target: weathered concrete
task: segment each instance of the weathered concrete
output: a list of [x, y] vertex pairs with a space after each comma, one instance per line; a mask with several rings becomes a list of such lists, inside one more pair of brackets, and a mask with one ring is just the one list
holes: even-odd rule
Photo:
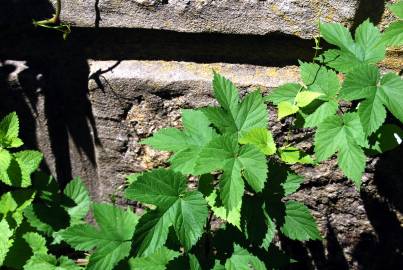
[[90, 1], [64, 0], [63, 5], [62, 19], [80, 27], [114, 27], [160, 29], [184, 32], [211, 32], [264, 35], [269, 33], [278, 32], [298, 36], [304, 38], [311, 38], [317, 35], [317, 23], [319, 16], [324, 21], [335, 21], [352, 25], [358, 6], [359, 0], [286, 0], [282, 1], [272, 0], [167, 0], [94, 0]]

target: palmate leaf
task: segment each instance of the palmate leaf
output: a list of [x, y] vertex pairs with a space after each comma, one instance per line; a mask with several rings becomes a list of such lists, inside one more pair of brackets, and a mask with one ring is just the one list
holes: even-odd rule
[[234, 251], [231, 257], [226, 261], [225, 266], [225, 270], [265, 270], [267, 269], [263, 262], [255, 256], [252, 255], [245, 249], [236, 244], [234, 246]]
[[158, 169], [153, 171], [145, 173], [126, 190], [125, 196], [129, 199], [139, 201], [143, 203], [155, 205], [156, 209], [150, 211], [141, 217], [139, 224], [136, 229], [134, 238], [137, 245], [139, 254], [145, 256], [152, 254], [164, 245], [168, 236], [169, 229], [172, 225], [177, 236], [183, 246], [188, 250], [195, 244], [202, 234], [203, 230], [208, 214], [207, 204], [200, 192], [196, 191], [187, 191], [186, 179], [182, 174], [173, 172], [172, 170]]
[[141, 143], [149, 145], [160, 150], [171, 151], [175, 153], [170, 160], [172, 169], [180, 172], [184, 174], [193, 174], [196, 160], [202, 148], [216, 136], [216, 132], [209, 126], [210, 122], [202, 112], [193, 110], [182, 110], [182, 120], [184, 127], [183, 131], [173, 128], [168, 128], [162, 129], [149, 138], [142, 141]]
[[403, 81], [399, 76], [392, 73], [389, 73], [382, 77], [378, 68], [374, 66], [363, 65], [351, 71], [346, 77], [341, 92], [341, 98], [351, 101], [354, 100], [365, 99], [360, 104], [358, 108], [358, 112], [365, 132], [367, 136], [376, 131], [383, 123], [386, 117], [386, 111], [384, 106], [398, 119], [403, 123]]
[[324, 120], [318, 127], [315, 137], [315, 152], [319, 161], [325, 160], [337, 152], [338, 152], [338, 164], [339, 166], [347, 177], [353, 180], [353, 181], [358, 189], [361, 184], [361, 180], [365, 167], [366, 158], [361, 147], [367, 145], [359, 117], [357, 113], [348, 113], [343, 116], [331, 116]]
[[314, 219], [310, 213], [308, 208], [304, 205], [300, 203], [292, 201], [288, 201], [286, 204], [285, 215], [285, 221], [281, 228], [282, 233], [291, 239], [296, 240], [302, 241], [311, 240], [321, 240], [321, 237]]
[[267, 111], [263, 101], [262, 96], [259, 91], [255, 91], [246, 95], [244, 99], [240, 102], [238, 91], [232, 82], [215, 72], [213, 83], [214, 94], [221, 106], [222, 107], [209, 107], [202, 109], [202, 111], [214, 125], [223, 133], [236, 133], [242, 136], [248, 131], [253, 128], [259, 127], [262, 128], [266, 128], [268, 124], [267, 117]]
[[155, 252], [149, 255], [144, 257], [140, 257], [132, 258], [129, 261], [130, 269], [133, 270], [164, 270], [166, 269], [166, 265], [172, 260], [179, 256], [180, 254], [179, 252], [170, 250], [166, 247], [162, 247]]
[[227, 134], [218, 137], [210, 142], [201, 152], [196, 165], [196, 173], [200, 175], [222, 169], [223, 173], [220, 180], [220, 195], [225, 207], [229, 211], [239, 206], [244, 192], [244, 183], [242, 178], [242, 174], [250, 186], [257, 192], [262, 191], [266, 179], [267, 171], [267, 167], [265, 155], [254, 145], [244, 145], [240, 147], [238, 144], [238, 139], [236, 134]]
[[390, 24], [388, 28], [385, 31], [382, 36], [382, 42], [388, 46], [402, 46], [403, 44], [403, 21], [398, 21]]
[[17, 190], [8, 192], [3, 194], [0, 199], [0, 214], [1, 214], [10, 221], [10, 216], [15, 224], [10, 225], [14, 228], [18, 226], [22, 223], [23, 217], [23, 212], [25, 208], [31, 205], [36, 193], [34, 191], [27, 189], [22, 190]]
[[366, 20], [356, 29], [354, 41], [351, 35], [350, 31], [339, 23], [321, 23], [320, 28], [321, 34], [325, 40], [331, 44], [338, 46], [339, 50], [334, 49], [326, 51], [323, 55], [324, 60], [327, 65], [341, 72], [346, 73], [362, 64], [374, 64], [382, 60], [385, 56], [385, 47], [381, 41], [381, 34], [377, 28], [368, 20]]
[[83, 251], [92, 251], [95, 247], [95, 252], [91, 254], [86, 270], [96, 270], [100, 269], [111, 270], [117, 265], [117, 263], [125, 258], [129, 255], [131, 248], [131, 240], [136, 226], [138, 222], [138, 217], [130, 210], [126, 210], [107, 204], [94, 204], [93, 209], [94, 217], [98, 224], [98, 228], [85, 224], [75, 225], [64, 230], [59, 233], [60, 237], [75, 249]]

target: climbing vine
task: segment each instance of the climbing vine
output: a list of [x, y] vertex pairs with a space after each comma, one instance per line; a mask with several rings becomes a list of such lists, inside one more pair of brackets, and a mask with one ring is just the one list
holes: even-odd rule
[[[128, 176], [125, 199], [141, 203], [141, 214], [134, 213], [130, 206], [125, 209], [113, 204], [91, 202], [85, 183], [78, 178], [71, 181], [61, 193], [55, 179], [37, 170], [43, 154], [32, 150], [13, 151], [24, 144], [19, 137], [19, 120], [15, 113], [8, 114], [0, 123], [0, 264], [10, 269], [39, 270], [52, 270], [173, 269], [259, 269], [277, 269], [295, 261], [282, 251], [277, 244], [279, 236], [298, 241], [321, 240], [321, 236], [310, 210], [300, 202], [290, 200], [289, 196], [297, 191], [305, 179], [292, 170], [292, 164], [307, 164], [311, 166], [335, 157], [341, 170], [359, 190], [368, 155], [380, 154], [401, 144], [403, 133], [397, 122], [403, 122], [403, 81], [397, 74], [380, 70], [376, 65], [385, 58], [386, 47], [403, 45], [401, 21], [395, 22], [382, 34], [368, 19], [357, 28], [353, 37], [348, 29], [337, 23], [324, 23], [319, 26], [322, 38], [335, 47], [316, 56], [312, 63], [300, 62], [301, 81], [280, 86], [265, 97], [258, 89], [241, 97], [233, 82], [214, 72], [213, 92], [219, 106], [182, 110], [183, 128], [163, 128], [141, 142], [156, 149], [172, 152], [168, 168], [160, 168]], [[268, 127], [267, 103], [276, 105], [278, 120], [288, 118], [294, 127], [315, 130], [313, 151], [306, 153], [291, 143], [288, 137], [282, 145], [275, 141]], [[391, 10], [402, 19], [402, 2], [391, 6]], [[59, 23], [60, 5], [56, 14], [43, 25]], [[87, 223], [86, 217], [90, 211], [95, 222]], [[319, 51], [319, 39], [315, 45]]]

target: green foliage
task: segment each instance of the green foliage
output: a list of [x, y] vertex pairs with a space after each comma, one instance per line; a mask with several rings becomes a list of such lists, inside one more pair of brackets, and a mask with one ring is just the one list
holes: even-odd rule
[[[389, 116], [403, 123], [403, 80], [395, 73], [382, 74], [375, 65], [384, 58], [386, 45], [402, 45], [401, 21], [394, 23], [382, 34], [368, 19], [357, 28], [353, 39], [349, 30], [340, 24], [330, 23], [321, 24], [321, 34], [326, 41], [338, 48], [326, 51], [311, 63], [300, 62], [301, 82], [282, 85], [263, 98], [258, 89], [242, 97], [232, 82], [214, 71], [213, 90], [219, 106], [182, 110], [183, 129], [169, 128], [162, 129], [141, 142], [159, 150], [172, 152], [168, 168], [161, 168], [128, 176], [125, 198], [135, 201], [143, 207], [140, 215], [115, 205], [92, 203], [85, 185], [80, 178], [73, 179], [61, 192], [54, 178], [37, 171], [42, 158], [42, 153], [29, 150], [14, 152], [10, 150], [24, 145], [19, 136], [19, 121], [16, 113], [11, 113], [0, 122], [0, 179], [6, 188], [0, 198], [0, 265], [12, 269], [37, 270], [78, 270], [83, 268], [78, 262], [66, 256], [58, 256], [65, 253], [67, 245], [75, 250], [71, 255], [84, 261], [85, 269], [94, 270], [132, 269], [153, 270], [176, 269], [255, 270], [278, 269], [294, 261], [273, 244], [277, 235], [298, 241], [323, 240], [314, 219], [306, 205], [286, 198], [299, 189], [305, 179], [293, 172], [291, 165], [299, 164], [312, 166], [336, 156], [338, 165], [359, 190], [366, 162], [366, 154], [377, 154], [391, 150], [402, 143], [403, 131], [399, 126], [386, 123]], [[265, 101], [278, 107], [278, 120], [288, 117], [297, 127], [314, 129], [314, 153], [300, 149], [290, 139], [291, 128], [284, 142], [276, 142], [268, 126], [268, 116]], [[389, 7], [395, 15], [402, 19], [402, 1]], [[96, 224], [87, 224], [85, 220], [91, 207]]]
[[175, 173], [169, 170], [159, 169], [144, 174], [126, 190], [126, 196], [127, 198], [156, 206], [156, 209], [150, 211], [141, 217], [135, 236], [135, 242], [139, 247], [138, 254], [148, 255], [153, 253], [164, 245], [169, 233], [169, 227], [173, 226], [177, 236], [183, 246], [188, 250], [195, 244], [202, 234], [208, 213], [207, 204], [200, 192], [196, 191], [187, 191], [186, 178], [179, 173]]
[[86, 251], [92, 251], [95, 247], [95, 251], [90, 257], [86, 269], [100, 269], [111, 270], [123, 259], [129, 256], [131, 248], [131, 241], [135, 227], [138, 222], [138, 217], [129, 210], [125, 211], [123, 209], [106, 204], [93, 204], [93, 211], [94, 217], [98, 224], [98, 228], [85, 224], [75, 225], [64, 230], [60, 234], [61, 238], [77, 250]]
[[388, 6], [389, 8], [396, 17], [398, 17], [398, 21], [396, 21], [390, 24], [383, 34], [382, 38], [382, 42], [388, 46], [402, 46], [403, 44], [403, 1], [400, 1], [396, 3]]
[[[278, 118], [296, 114], [296, 126], [307, 128], [317, 128], [314, 141], [316, 158], [319, 162], [327, 160], [336, 154], [339, 167], [348, 178], [352, 180], [359, 190], [366, 163], [366, 153], [381, 153], [397, 147], [401, 142], [400, 127], [384, 124], [389, 113], [399, 121], [403, 123], [403, 80], [395, 73], [382, 74], [376, 64], [384, 58], [386, 50], [385, 45], [399, 45], [398, 41], [403, 33], [403, 28], [399, 30], [392, 37], [390, 31], [395, 27], [393, 23], [385, 33], [381, 33], [368, 19], [356, 29], [354, 39], [349, 30], [340, 24], [334, 23], [324, 23], [320, 26], [321, 34], [326, 41], [339, 48], [326, 51], [316, 59], [316, 63], [308, 63], [300, 62], [301, 83], [288, 83], [277, 88], [264, 99], [278, 106]], [[297, 149], [293, 152], [288, 150], [295, 148], [288, 146], [279, 148], [281, 159], [289, 164], [300, 163], [314, 164], [313, 160], [307, 155], [307, 160], [298, 160]], [[402, 1], [390, 7], [393, 13], [401, 19], [402, 11]], [[297, 96], [306, 93], [303, 102]], [[353, 102], [353, 106], [346, 107], [346, 102]], [[309, 93], [319, 93], [313, 96]], [[398, 43], [393, 43], [392, 39]]]

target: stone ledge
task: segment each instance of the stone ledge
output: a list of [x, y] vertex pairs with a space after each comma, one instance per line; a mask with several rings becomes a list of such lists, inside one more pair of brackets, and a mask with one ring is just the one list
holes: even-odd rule
[[99, 0], [97, 5], [95, 0], [89, 1], [65, 0], [63, 4], [62, 19], [80, 27], [112, 27], [158, 29], [169, 30], [181, 32], [214, 32], [238, 34], [250, 34], [263, 35], [276, 32], [294, 35], [304, 38], [311, 38], [317, 35], [317, 21], [320, 13], [323, 21], [331, 21], [344, 23], [351, 26], [358, 7], [359, 0], [287, 0], [283, 1], [271, 0], [242, 0], [238, 1], [228, 0], [170, 0], [166, 1], [156, 0]]

